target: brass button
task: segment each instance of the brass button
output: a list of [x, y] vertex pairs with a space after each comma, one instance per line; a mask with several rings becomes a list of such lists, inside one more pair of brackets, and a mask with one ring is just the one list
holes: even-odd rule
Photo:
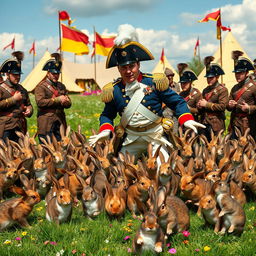
[[123, 95], [123, 98], [127, 97], [125, 96], [127, 95]]
[[153, 113], [156, 113], [156, 110], [153, 110]]
[[122, 92], [125, 92], [125, 89], [122, 89]]
[[129, 103], [129, 100], [124, 101], [127, 103]]
[[142, 102], [145, 103], [146, 103], [146, 100], [144, 98]]
[[151, 108], [151, 106], [146, 107], [150, 110]]

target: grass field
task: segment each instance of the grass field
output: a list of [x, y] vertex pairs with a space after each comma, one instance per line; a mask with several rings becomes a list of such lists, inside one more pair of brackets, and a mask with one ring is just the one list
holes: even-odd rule
[[[94, 220], [88, 220], [83, 215], [81, 204], [74, 208], [71, 222], [58, 226], [45, 220], [45, 210], [44, 201], [41, 201], [34, 209], [28, 220], [32, 227], [29, 229], [22, 229], [17, 226], [4, 232], [0, 233], [0, 256], [9, 255], [15, 256], [22, 255], [40, 255], [44, 256], [57, 255], [87, 255], [91, 256], [104, 255], [122, 256], [127, 255], [131, 255], [132, 240], [140, 223], [139, 219], [133, 219], [128, 211], [123, 219], [119, 221], [115, 220], [110, 220], [106, 214], [102, 213], [99, 217]], [[162, 255], [170, 255], [169, 249], [174, 248], [171, 252], [176, 252], [176, 255], [184, 256], [197, 255], [211, 255], [215, 256], [228, 255], [240, 255], [249, 256], [256, 255], [256, 245], [255, 241], [256, 233], [256, 206], [255, 202], [248, 202], [245, 207], [247, 219], [245, 230], [241, 237], [229, 236], [221, 236], [214, 234], [213, 229], [203, 227], [204, 221], [197, 216], [193, 210], [190, 210], [191, 222], [190, 234], [189, 237], [185, 237], [181, 234], [174, 235], [168, 242], [165, 251]], [[71, 109], [67, 110], [67, 120], [72, 129], [77, 129], [78, 124], [81, 124], [83, 132], [87, 135], [91, 134], [91, 128], [98, 130], [98, 119], [103, 106], [98, 96], [81, 96], [76, 95], [71, 96], [73, 104]], [[29, 121], [29, 129], [30, 133], [36, 132], [36, 114], [35, 114]], [[31, 99], [34, 105], [34, 98], [32, 95]], [[143, 255], [152, 255], [146, 253]]]

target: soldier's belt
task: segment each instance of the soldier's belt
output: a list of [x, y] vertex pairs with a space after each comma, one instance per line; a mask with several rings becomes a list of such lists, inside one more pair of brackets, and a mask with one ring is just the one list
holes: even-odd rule
[[155, 127], [161, 123], [162, 119], [163, 118], [158, 118], [160, 119], [156, 122], [150, 124], [144, 127], [135, 127], [128, 125], [127, 124], [126, 128], [132, 131], [139, 132], [144, 132]]

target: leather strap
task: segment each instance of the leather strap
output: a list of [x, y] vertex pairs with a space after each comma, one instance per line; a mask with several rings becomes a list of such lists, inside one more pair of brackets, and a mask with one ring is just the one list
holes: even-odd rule
[[250, 80], [248, 83], [236, 92], [235, 101], [237, 102], [241, 97], [253, 84], [252, 84]]

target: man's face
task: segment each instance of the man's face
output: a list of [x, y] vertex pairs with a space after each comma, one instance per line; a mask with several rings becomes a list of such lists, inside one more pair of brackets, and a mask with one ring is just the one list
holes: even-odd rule
[[207, 77], [207, 82], [209, 86], [211, 86], [215, 84], [218, 80], [219, 76], [215, 76], [217, 77]]
[[48, 72], [47, 75], [48, 79], [53, 82], [56, 83], [58, 81], [60, 74], [61, 73], [54, 73]]
[[169, 81], [169, 85], [171, 85], [173, 82], [173, 77], [175, 76], [172, 75], [171, 75], [167, 76], [167, 77]]
[[20, 74], [17, 74], [7, 73], [7, 77], [10, 81], [11, 83], [16, 85], [17, 84], [19, 83], [20, 79]]
[[139, 72], [140, 64], [141, 63], [133, 63], [128, 65], [122, 66], [118, 66], [118, 69], [122, 78], [125, 83], [130, 83], [134, 82], [138, 78], [140, 71]]
[[247, 78], [248, 72], [249, 71], [244, 71], [246, 72], [236, 72], [235, 75], [237, 82], [239, 83], [243, 81]]
[[190, 90], [192, 82], [183, 82], [185, 83], [181, 83], [181, 85], [182, 91], [186, 91]]

